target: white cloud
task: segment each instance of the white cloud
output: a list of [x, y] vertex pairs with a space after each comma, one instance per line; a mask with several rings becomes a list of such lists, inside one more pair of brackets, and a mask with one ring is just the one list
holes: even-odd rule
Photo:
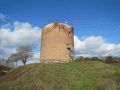
[[3, 13], [0, 13], [0, 22], [3, 24], [7, 25], [7, 26], [15, 21], [10, 17], [10, 16]]
[[[40, 46], [40, 41], [41, 29], [38, 27], [32, 27], [32, 25], [28, 23], [26, 23], [14, 22], [14, 24], [13, 29], [8, 28], [4, 27], [0, 28], [0, 56], [3, 57], [8, 57], [11, 53], [15, 52], [17, 47], [22, 46], [20, 45], [28, 44], [32, 46], [32, 48], [37, 49], [39, 50]], [[34, 59], [39, 59], [38, 57]]]
[[100, 56], [98, 55], [106, 56], [110, 54], [110, 55], [119, 56], [120, 54], [120, 44], [117, 44], [107, 43], [103, 37], [101, 36], [92, 36], [88, 37], [83, 40], [80, 39], [76, 36], [74, 36], [75, 46], [75, 54], [79, 56], [79, 55], [82, 56]]
[[33, 56], [34, 55], [27, 63], [29, 64], [32, 63], [40, 63], [40, 52], [34, 52]]
[[5, 22], [5, 15], [1, 13], [0, 14], [0, 21]]
[[[41, 31], [40, 27], [34, 27], [30, 24], [26, 22], [27, 23], [15, 22], [14, 23], [12, 29], [9, 27], [1, 27], [0, 30], [0, 57], [8, 57], [10, 54], [15, 52], [17, 47], [24, 44], [30, 44], [34, 50], [34, 55], [32, 59], [35, 61], [30, 61], [27, 63], [39, 62], [40, 56], [40, 52], [39, 52], [40, 49]], [[115, 56], [119, 56], [120, 54], [120, 44], [107, 43], [105, 39], [101, 36], [92, 36], [81, 38], [81, 39], [76, 36], [74, 36], [75, 50], [75, 55], [84, 56], [98, 56], [100, 55], [105, 56], [110, 54]], [[38, 51], [36, 51], [37, 49]]]

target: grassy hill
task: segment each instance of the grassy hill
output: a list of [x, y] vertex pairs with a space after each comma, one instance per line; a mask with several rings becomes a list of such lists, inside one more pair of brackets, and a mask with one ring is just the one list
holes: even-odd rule
[[0, 90], [120, 90], [120, 64], [105, 64], [101, 62], [94, 61], [88, 62], [78, 61], [78, 62], [59, 64], [33, 64], [20, 67], [10, 72], [6, 75], [0, 78]]

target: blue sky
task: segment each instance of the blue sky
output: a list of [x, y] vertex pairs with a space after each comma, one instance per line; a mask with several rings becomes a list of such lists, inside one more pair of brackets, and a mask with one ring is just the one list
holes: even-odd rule
[[109, 55], [120, 56], [120, 37], [119, 39], [120, 33], [120, 0], [0, 0], [0, 52], [0, 57], [7, 57], [9, 56], [16, 51], [16, 48], [20, 46], [19, 45], [27, 43], [31, 45], [33, 48], [35, 55], [34, 54], [33, 60], [40, 60], [41, 31], [41, 28], [45, 26], [45, 25], [54, 21], [59, 21], [64, 23], [67, 22], [73, 26], [75, 34], [74, 36], [74, 40], [75, 48], [74, 46], [76, 56], [105, 56]]
[[97, 36], [101, 36], [105, 38], [107, 42], [112, 43], [119, 43], [120, 41], [119, 34], [120, 36], [120, 0], [0, 0], [0, 13], [3, 13], [8, 15], [16, 21], [24, 22], [28, 22], [32, 24], [33, 26], [37, 26], [42, 27], [48, 23], [49, 23], [53, 21], [57, 21], [66, 22], [66, 21], [72, 25], [73, 25], [75, 32], [75, 36], [76, 34], [79, 38], [84, 39], [84, 38], [92, 35]]

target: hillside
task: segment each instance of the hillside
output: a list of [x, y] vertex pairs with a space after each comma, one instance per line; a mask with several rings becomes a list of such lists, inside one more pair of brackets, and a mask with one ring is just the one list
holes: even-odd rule
[[0, 77], [6, 74], [7, 74], [7, 72], [11, 70], [10, 68], [2, 65], [0, 65]]
[[20, 67], [10, 72], [6, 75], [0, 78], [0, 90], [120, 90], [120, 64], [105, 64], [101, 62], [94, 61], [88, 62], [82, 62], [78, 61], [78, 62], [69, 63], [59, 64], [33, 64]]

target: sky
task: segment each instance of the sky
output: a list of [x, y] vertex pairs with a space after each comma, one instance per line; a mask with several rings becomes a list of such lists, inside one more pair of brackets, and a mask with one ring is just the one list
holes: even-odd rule
[[[4, 50], [1, 48], [6, 48], [6, 52], [5, 50], [4, 53], [0, 53], [2, 58], [2, 56], [9, 56], [7, 50], [10, 50], [9, 54], [15, 51], [14, 49], [21, 43], [26, 42], [23, 40], [27, 40], [33, 47], [35, 52], [36, 57], [35, 58], [39, 59], [39, 55], [37, 51], [41, 50], [40, 49], [40, 44], [41, 30], [45, 25], [54, 21], [66, 22], [71, 25], [73, 26], [75, 35], [75, 54], [78, 55], [89, 56], [110, 55], [108, 54], [115, 55], [120, 55], [120, 37], [119, 39], [120, 31], [120, 0], [0, 0], [0, 50]], [[17, 38], [15, 40], [11, 39], [10, 41], [10, 37]], [[21, 32], [26, 32], [26, 34], [18, 34]], [[8, 42], [12, 43], [12, 45], [5, 45], [9, 43]], [[13, 37], [13, 35], [16, 35], [16, 37]], [[31, 35], [31, 40], [29, 39], [30, 37]], [[31, 34], [34, 32], [34, 35]], [[34, 43], [35, 45], [32, 44]], [[11, 49], [12, 46], [12, 51]]]

